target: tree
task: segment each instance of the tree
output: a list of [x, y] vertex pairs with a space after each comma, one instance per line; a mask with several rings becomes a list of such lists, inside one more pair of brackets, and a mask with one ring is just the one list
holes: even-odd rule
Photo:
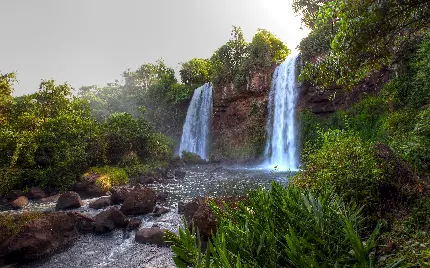
[[203, 59], [195, 58], [187, 62], [182, 63], [180, 73], [181, 79], [183, 84], [189, 87], [197, 87], [202, 85], [210, 81], [211, 71], [211, 63], [208, 59]]
[[13, 83], [16, 82], [16, 77], [14, 73], [10, 73], [4, 74], [0, 73], [0, 125], [7, 123], [5, 122], [6, 118], [5, 115], [8, 111], [10, 107], [13, 102], [12, 91], [13, 93]]
[[[349, 88], [365, 77], [370, 73], [394, 62], [401, 56], [411, 39], [419, 38], [429, 29], [430, 15], [430, 6], [428, 1], [414, 0], [397, 1], [393, 0], [371, 1], [372, 0], [360, 1], [347, 0], [349, 1], [331, 1], [320, 5], [317, 17], [314, 23], [314, 29], [318, 31], [324, 27], [331, 30], [330, 43], [330, 49], [314, 62], [306, 65], [302, 74], [302, 78], [309, 80], [322, 87], [326, 87], [336, 84]], [[301, 10], [305, 13], [315, 14], [314, 8], [304, 5]]]

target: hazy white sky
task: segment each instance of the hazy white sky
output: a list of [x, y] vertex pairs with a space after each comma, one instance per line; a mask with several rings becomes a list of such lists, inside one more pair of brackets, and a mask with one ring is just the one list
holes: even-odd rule
[[0, 54], [0, 72], [17, 71], [19, 84], [15, 85], [15, 96], [35, 92], [38, 88], [41, 79], [54, 79], [60, 83], [67, 82], [77, 89], [83, 85], [103, 84], [119, 79], [122, 72], [129, 68], [134, 69], [144, 63], [153, 62], [160, 58], [164, 59], [166, 64], [178, 70], [180, 62], [184, 62], [196, 57], [203, 58], [210, 57], [214, 51], [228, 40], [233, 25], [242, 26], [246, 39], [250, 40], [258, 28], [263, 28], [275, 33], [293, 50], [308, 32], [300, 29], [300, 19], [291, 11], [291, 0], [120, 0], [0, 0], [0, 23], [1, 27]]

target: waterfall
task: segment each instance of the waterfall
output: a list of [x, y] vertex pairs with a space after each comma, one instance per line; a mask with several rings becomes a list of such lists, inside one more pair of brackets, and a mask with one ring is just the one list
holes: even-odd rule
[[183, 151], [190, 152], [197, 154], [204, 160], [208, 160], [208, 153], [207, 151], [209, 134], [212, 115], [212, 85], [208, 83], [196, 89], [195, 90], [191, 102], [188, 108], [186, 119], [183, 128], [183, 130], [179, 152], [181, 156]]
[[267, 135], [267, 140], [265, 152], [266, 164], [272, 168], [276, 166], [280, 170], [296, 170], [298, 167], [298, 163], [296, 149], [296, 134], [295, 109], [297, 96], [296, 75], [296, 62], [297, 56], [289, 56], [281, 65], [277, 67], [274, 73], [269, 98], [268, 109], [269, 113], [266, 127]]

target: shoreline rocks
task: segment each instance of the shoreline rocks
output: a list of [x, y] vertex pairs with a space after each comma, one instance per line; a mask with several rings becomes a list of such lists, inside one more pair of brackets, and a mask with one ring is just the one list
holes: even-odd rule
[[153, 227], [149, 228], [143, 228], [136, 233], [135, 240], [138, 243], [144, 243], [157, 245], [161, 246], [165, 246], [167, 245], [164, 237], [165, 229], [161, 229], [160, 227]]
[[67, 193], [63, 193], [58, 199], [56, 206], [56, 210], [72, 209], [81, 207], [83, 204], [83, 203], [79, 195], [75, 192], [65, 192]]
[[126, 215], [144, 215], [152, 212], [156, 204], [156, 195], [155, 191], [149, 188], [142, 188], [138, 187], [131, 190], [125, 198], [124, 202], [122, 205], [120, 210]]
[[129, 221], [126, 217], [119, 209], [115, 207], [111, 207], [111, 208], [98, 214], [95, 218], [95, 232], [100, 233], [105, 233], [110, 232], [117, 227], [122, 228], [126, 227], [129, 223]]
[[21, 196], [10, 202], [11, 207], [16, 210], [20, 209], [28, 205], [29, 201], [27, 197], [23, 196]]

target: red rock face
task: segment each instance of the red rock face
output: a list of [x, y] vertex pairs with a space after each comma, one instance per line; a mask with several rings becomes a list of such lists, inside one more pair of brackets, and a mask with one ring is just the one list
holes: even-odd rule
[[212, 146], [211, 155], [211, 160], [251, 160], [261, 157], [264, 149], [264, 143], [265, 127], [267, 112], [267, 103], [272, 81], [272, 76], [276, 66], [273, 66], [269, 68], [252, 72], [247, 80], [246, 86], [242, 89], [237, 89], [232, 82], [224, 85], [214, 87], [213, 98]]
[[355, 103], [361, 100], [367, 96], [375, 95], [380, 91], [383, 86], [389, 79], [390, 72], [387, 70], [382, 70], [375, 73], [364, 79], [350, 91], [346, 91], [342, 88], [338, 87], [329, 88], [324, 90], [320, 90], [316, 88], [309, 83], [303, 83], [299, 92], [299, 110], [308, 110], [317, 115], [323, 116], [327, 116], [339, 110], [351, 108], [350, 107]]

